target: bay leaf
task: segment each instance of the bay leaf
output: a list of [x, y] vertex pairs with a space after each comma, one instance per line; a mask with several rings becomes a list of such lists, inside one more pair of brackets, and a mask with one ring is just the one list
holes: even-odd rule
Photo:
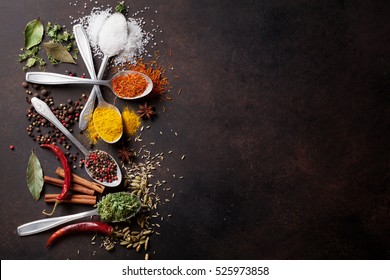
[[25, 36], [25, 49], [29, 49], [41, 43], [42, 39], [43, 39], [44, 29], [43, 25], [40, 19], [38, 18], [36, 19], [31, 21], [26, 25], [24, 34]]
[[47, 42], [43, 43], [43, 46], [46, 51], [47, 55], [52, 57], [57, 60], [64, 63], [71, 63], [76, 64], [72, 56], [69, 52], [66, 47], [65, 47], [60, 43], [49, 41], [51, 42]]
[[43, 188], [44, 183], [43, 172], [39, 160], [36, 156], [34, 152], [34, 150], [33, 149], [30, 156], [28, 162], [26, 176], [27, 174], [27, 184], [30, 191], [33, 197], [36, 201], [39, 200], [41, 192]]

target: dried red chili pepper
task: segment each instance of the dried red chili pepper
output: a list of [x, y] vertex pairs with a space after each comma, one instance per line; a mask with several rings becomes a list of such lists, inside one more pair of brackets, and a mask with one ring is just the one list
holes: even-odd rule
[[60, 161], [62, 166], [64, 170], [64, 181], [61, 193], [56, 197], [56, 200], [53, 209], [51, 213], [47, 213], [44, 209], [43, 214], [44, 214], [49, 216], [53, 214], [58, 204], [67, 197], [70, 188], [71, 182], [71, 171], [69, 166], [68, 161], [65, 155], [59, 147], [53, 144], [41, 144], [42, 149], [43, 148], [47, 148], [54, 152], [54, 153]]
[[107, 223], [95, 221], [90, 221], [92, 222], [82, 222], [74, 224], [69, 225], [62, 228], [53, 233], [49, 238], [47, 242], [47, 247], [51, 247], [55, 241], [61, 237], [68, 235], [72, 233], [81, 232], [98, 232], [109, 236], [110, 235], [114, 233], [113, 228], [113, 227], [107, 224]]

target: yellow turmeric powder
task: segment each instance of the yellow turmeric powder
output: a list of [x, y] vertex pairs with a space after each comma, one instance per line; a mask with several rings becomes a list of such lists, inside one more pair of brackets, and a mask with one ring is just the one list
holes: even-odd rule
[[124, 126], [124, 130], [127, 136], [131, 136], [135, 134], [138, 130], [141, 124], [140, 117], [133, 111], [126, 107], [122, 113], [123, 124]]
[[95, 128], [97, 132], [103, 140], [109, 143], [117, 142], [121, 136], [123, 131], [123, 127], [121, 114], [118, 114], [115, 108], [105, 107], [99, 107], [95, 109], [93, 116], [93, 123]]
[[96, 144], [99, 139], [100, 141], [100, 137], [95, 128], [93, 122], [93, 120], [91, 120], [88, 124], [85, 135], [87, 135], [86, 136], [90, 142], [90, 144]]

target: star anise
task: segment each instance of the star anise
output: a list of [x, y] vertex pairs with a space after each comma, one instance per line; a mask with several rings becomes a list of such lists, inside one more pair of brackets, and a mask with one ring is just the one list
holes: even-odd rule
[[121, 161], [121, 162], [125, 164], [131, 161], [132, 159], [135, 155], [133, 151], [129, 148], [127, 147], [123, 147], [118, 150], [118, 157]]
[[151, 120], [155, 114], [155, 113], [152, 106], [148, 105], [145, 101], [145, 104], [143, 105], [139, 105], [139, 109], [140, 108], [137, 112], [140, 116], [142, 118], [146, 118]]

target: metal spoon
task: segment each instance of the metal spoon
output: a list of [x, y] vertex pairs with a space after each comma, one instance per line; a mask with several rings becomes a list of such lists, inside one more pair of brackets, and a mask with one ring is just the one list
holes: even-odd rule
[[[80, 53], [82, 57], [90, 75], [94, 79], [102, 79], [103, 75], [108, 59], [104, 59], [99, 70], [99, 73], [96, 75], [94, 67], [94, 64], [89, 42], [86, 32], [81, 24], [78, 24], [73, 27], [73, 31], [78, 47]], [[94, 108], [95, 103], [96, 93], [98, 90], [100, 93], [100, 86], [94, 86], [80, 114], [79, 121], [79, 126], [80, 130], [84, 130], [87, 128], [88, 124], [91, 119]]]
[[[90, 74], [92, 78], [96, 78], [95, 71], [91, 71], [94, 73], [93, 76], [89, 68], [93, 68], [93, 61], [88, 39], [86, 35], [84, 30], [81, 25], [74, 25], [74, 32], [75, 38], [80, 49], [80, 53], [84, 60]], [[84, 107], [80, 114], [79, 127], [81, 130], [85, 130], [87, 128], [88, 124], [91, 119], [94, 108], [96, 93], [96, 91], [92, 91], [84, 106]], [[117, 39], [118, 49], [116, 50], [111, 49], [111, 53], [104, 53], [103, 59], [96, 79], [102, 79], [106, 66], [108, 62], [109, 58], [120, 53], [123, 49], [125, 45], [126, 41]], [[106, 29], [110, 28], [113, 29], [113, 18], [120, 19], [116, 24], [120, 23], [118, 30], [118, 32], [123, 32], [125, 24], [127, 30], [127, 24], [126, 20], [122, 14], [115, 13], [103, 24], [102, 28]], [[98, 35], [98, 41], [99, 45], [103, 45], [102, 49], [106, 50], [105, 41]], [[88, 67], [88, 65], [92, 65], [92, 67]]]
[[[55, 85], [64, 84], [99, 85], [103, 85], [109, 87], [113, 92], [116, 95], [120, 98], [127, 99], [136, 99], [141, 98], [145, 96], [150, 93], [153, 87], [153, 83], [151, 79], [146, 75], [140, 72], [128, 70], [120, 71], [109, 80], [99, 80], [82, 78], [65, 75], [61, 74], [46, 72], [26, 72], [26, 81], [29, 82], [39, 84], [44, 84]], [[137, 96], [133, 97], [126, 98], [122, 97], [115, 92], [112, 85], [112, 81], [119, 76], [130, 75], [134, 75], [137, 74], [141, 75], [147, 82], [147, 86], [142, 94]]]
[[[31, 235], [37, 233], [42, 232], [60, 225], [68, 222], [86, 217], [92, 216], [99, 215], [98, 208], [88, 211], [75, 214], [58, 217], [41, 219], [21, 225], [17, 229], [19, 236], [24, 236]], [[140, 209], [141, 203], [138, 197], [134, 195], [139, 202], [139, 206], [137, 210], [131, 215], [122, 220], [116, 221], [111, 222], [120, 222], [125, 221], [129, 219], [135, 215]]]
[[[59, 129], [68, 139], [72, 141], [75, 146], [83, 153], [86, 159], [90, 155], [91, 151], [89, 151], [69, 132], [55, 116], [45, 102], [34, 96], [31, 100], [32, 105], [38, 113], [44, 117]], [[87, 173], [92, 179], [101, 184], [108, 187], [116, 187], [121, 183], [122, 179], [122, 174], [119, 166], [113, 157], [104, 151], [100, 151], [100, 152], [107, 154], [116, 165], [117, 169], [116, 168], [117, 174], [117, 180], [110, 183], [108, 182], [102, 182], [94, 178], [89, 170], [85, 164], [85, 169]], [[95, 150], [98, 151], [100, 150]]]

